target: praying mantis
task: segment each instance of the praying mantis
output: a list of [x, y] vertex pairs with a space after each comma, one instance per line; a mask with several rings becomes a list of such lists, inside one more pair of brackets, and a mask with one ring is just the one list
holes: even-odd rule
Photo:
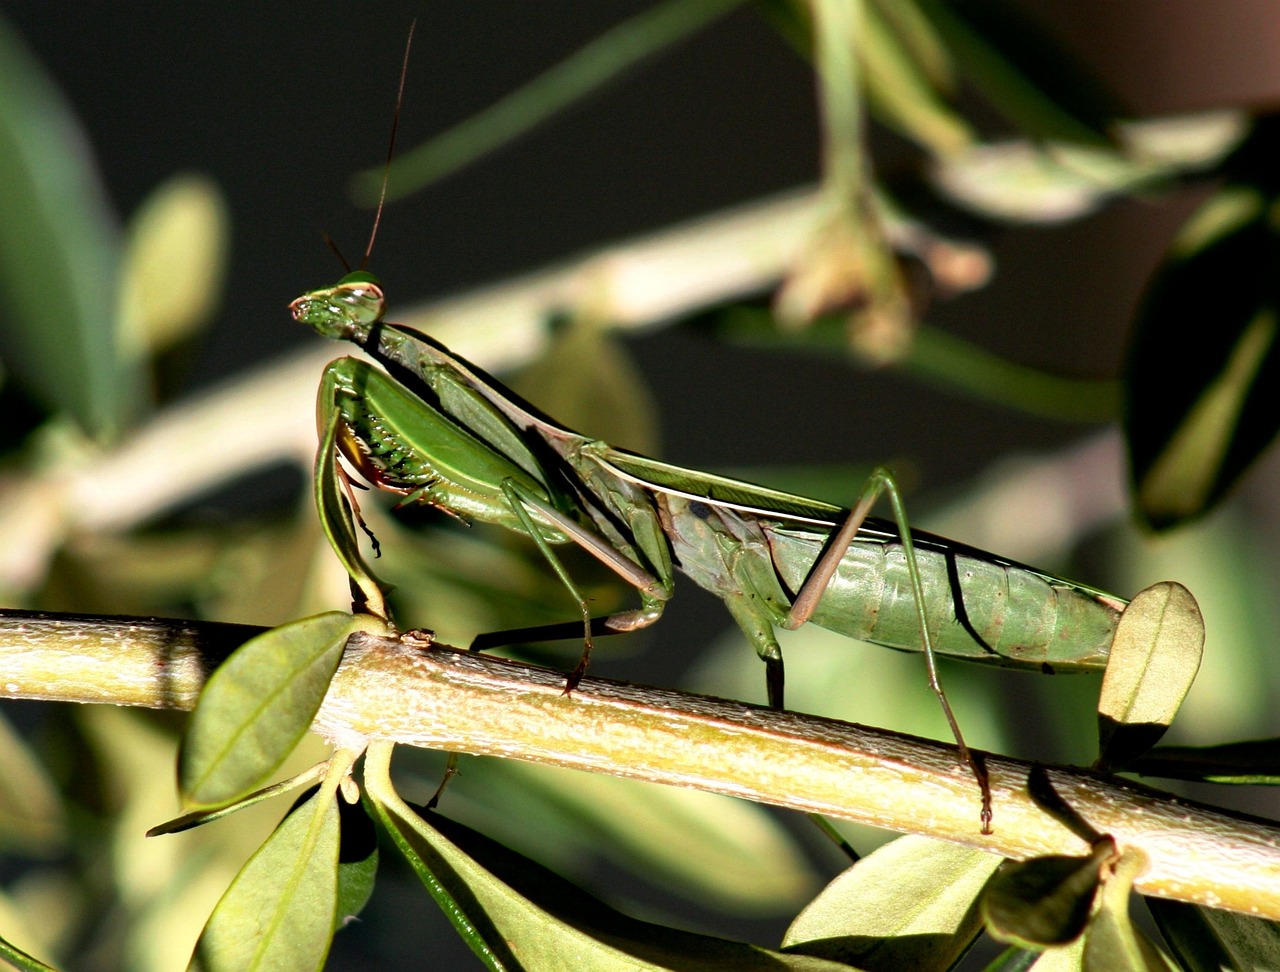
[[[385, 320], [386, 296], [374, 275], [356, 270], [331, 287], [308, 292], [291, 303], [292, 315], [324, 336], [351, 341], [382, 366], [346, 356], [326, 366], [320, 388], [321, 462], [331, 462], [334, 449], [372, 486], [467, 520], [487, 521], [530, 536], [576, 603], [582, 627], [560, 625], [482, 636], [473, 649], [580, 632], [585, 650], [566, 684], [570, 691], [586, 670], [595, 634], [636, 630], [656, 623], [673, 592], [677, 568], [720, 598], [765, 663], [769, 704], [784, 705], [784, 666], [774, 627], [796, 628], [809, 621], [856, 639], [925, 654], [930, 679], [962, 753], [983, 788], [984, 828], [991, 818], [986, 776], [970, 754], [937, 676], [936, 655], [1045, 672], [1097, 670], [1104, 666], [1125, 600], [949, 540], [910, 529], [897, 485], [887, 470], [877, 468], [853, 509], [669, 464], [620, 449], [565, 428], [426, 334]], [[637, 590], [640, 607], [596, 618], [553, 548], [576, 543]], [[893, 507], [893, 522], [867, 515], [882, 493]]]
[[[938, 677], [936, 655], [1039, 671], [1083, 671], [1104, 669], [1126, 600], [953, 541], [910, 529], [899, 488], [886, 468], [875, 469], [853, 509], [651, 459], [574, 432], [522, 400], [505, 386], [425, 334], [385, 320], [386, 298], [379, 280], [365, 269], [383, 209], [380, 201], [362, 266], [330, 287], [304, 293], [289, 305], [294, 318], [326, 337], [353, 342], [382, 367], [346, 356], [327, 365], [317, 398], [321, 439], [316, 468], [316, 497], [322, 525], [368, 611], [387, 616], [382, 589], [363, 562], [350, 520], [360, 516], [353, 497], [339, 498], [338, 482], [347, 482], [335, 452], [373, 486], [459, 518], [493, 523], [530, 536], [575, 603], [581, 621], [481, 635], [470, 646], [475, 649], [582, 634], [583, 652], [565, 687], [570, 693], [586, 672], [595, 635], [638, 630], [657, 622], [674, 591], [676, 569], [721, 599], [765, 665], [769, 705], [784, 706], [784, 664], [774, 627], [794, 629], [809, 621], [861, 641], [924, 653], [929, 681], [955, 738], [961, 762], [971, 768], [982, 793], [982, 832], [990, 832], [991, 794], [986, 772], [967, 746]], [[553, 549], [569, 542], [579, 546], [637, 590], [640, 606], [598, 618]], [[882, 493], [892, 505], [893, 521], [868, 516]], [[397, 118], [413, 34], [411, 27], [401, 71]]]

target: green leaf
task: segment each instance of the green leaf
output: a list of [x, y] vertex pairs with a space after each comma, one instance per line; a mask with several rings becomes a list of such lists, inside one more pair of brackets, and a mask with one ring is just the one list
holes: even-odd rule
[[334, 611], [282, 625], [244, 643], [209, 679], [196, 706], [180, 754], [180, 789], [186, 806], [215, 807], [230, 803], [260, 786], [280, 766], [306, 732], [320, 706], [349, 636], [356, 631], [371, 629], [370, 619]]
[[8, 319], [0, 346], [5, 373], [50, 411], [68, 413], [85, 432], [102, 441], [118, 435], [131, 422], [146, 392], [142, 372], [124, 359], [117, 330], [116, 297], [120, 252], [118, 228], [92, 162], [85, 136], [64, 99], [6, 21], [0, 20], [0, 184], [5, 204], [0, 209], [0, 290]]
[[2, 938], [0, 938], [0, 958], [9, 963], [22, 972], [57, 972], [57, 970], [26, 953]]
[[638, 970], [652, 969], [715, 970], [832, 972], [849, 966], [806, 956], [794, 955], [689, 933], [630, 918], [610, 908], [543, 867], [462, 826], [430, 813], [425, 820], [401, 801], [378, 766], [372, 749], [366, 763], [366, 786], [381, 823], [465, 940], [489, 969], [511, 969]]
[[1182, 965], [1193, 972], [1218, 972], [1222, 969], [1240, 969], [1244, 970], [1280, 968], [1280, 922], [1159, 898], [1147, 898], [1146, 902], [1159, 930]]
[[1147, 867], [1146, 857], [1134, 847], [1125, 851], [1104, 881], [1099, 909], [1086, 931], [1082, 967], [1085, 972], [1174, 972], [1172, 964], [1149, 939], [1132, 924], [1129, 907], [1133, 879]]
[[646, 454], [660, 451], [656, 415], [658, 410], [643, 377], [622, 346], [601, 327], [589, 320], [575, 320], [560, 330], [546, 351], [510, 384], [514, 390], [569, 427], [612, 444]]
[[1040, 948], [1071, 943], [1083, 933], [1091, 915], [1102, 880], [1102, 869], [1106, 860], [1113, 852], [1110, 842], [1103, 841], [1087, 856], [1044, 856], [1020, 862], [1008, 861], [1001, 865], [989, 882], [981, 904], [988, 931], [997, 939], [1025, 947]]
[[782, 941], [787, 950], [845, 962], [865, 970], [947, 969], [964, 953], [982, 928], [977, 899], [1001, 860], [996, 855], [928, 838], [905, 835], [885, 845], [838, 876], [793, 922]]
[[[468, 817], [485, 833], [520, 850], [530, 847], [533, 833], [540, 858], [555, 867], [600, 856], [645, 874], [650, 881], [670, 885], [687, 897], [711, 906], [718, 903], [737, 913], [779, 913], [780, 908], [794, 908], [810, 898], [818, 881], [796, 842], [769, 812], [759, 805], [714, 794], [508, 760], [471, 759], [450, 792], [468, 800]], [[513, 818], [509, 809], [514, 802], [522, 808], [518, 818]]]
[[1149, 749], [1171, 723], [1199, 669], [1204, 643], [1204, 621], [1194, 598], [1180, 583], [1163, 581], [1140, 592], [1127, 607], [1118, 624], [1102, 684], [1099, 706], [1100, 766], [1122, 765]]
[[339, 817], [334, 791], [325, 789], [290, 814], [244, 866], [217, 905], [203, 931], [193, 956], [204, 972], [301, 972], [322, 969], [333, 934], [338, 893]]
[[1271, 173], [1280, 150], [1280, 123], [1259, 121], [1249, 139], [1227, 163], [1237, 176], [1206, 202], [1186, 224], [1153, 279], [1140, 311], [1126, 366], [1126, 435], [1139, 514], [1155, 529], [1164, 529], [1205, 512], [1224, 494], [1280, 430], [1280, 413], [1271, 406], [1270, 392], [1280, 380], [1280, 355], [1275, 338], [1280, 295], [1275, 269], [1280, 252], [1276, 223], [1280, 207], [1280, 189]]
[[975, 136], [962, 116], [941, 99], [925, 68], [905, 46], [878, 5], [866, 5], [865, 9], [864, 34], [858, 48], [866, 78], [868, 104], [879, 118], [936, 155], [945, 156], [960, 152], [970, 145]]
[[[424, 144], [404, 153], [391, 167], [386, 198], [389, 202], [410, 194], [496, 150], [616, 78], [622, 72], [693, 33], [738, 4], [739, 0], [666, 0], [613, 27], [520, 88]], [[364, 204], [376, 203], [384, 175], [381, 168], [360, 173], [353, 186], [353, 195]]]
[[1236, 785], [1280, 785], [1280, 738], [1267, 739], [1203, 747], [1160, 747], [1128, 764], [1125, 768], [1144, 775]]

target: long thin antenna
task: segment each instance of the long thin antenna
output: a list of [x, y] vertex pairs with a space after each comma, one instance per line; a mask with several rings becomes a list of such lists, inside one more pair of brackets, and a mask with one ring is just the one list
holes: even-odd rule
[[411, 24], [406, 42], [387, 154], [375, 217], [366, 249], [360, 265], [361, 271], [366, 268], [377, 236], [386, 197], [390, 166], [393, 158], [397, 131], [407, 74], [410, 52], [416, 24], [416, 18]]

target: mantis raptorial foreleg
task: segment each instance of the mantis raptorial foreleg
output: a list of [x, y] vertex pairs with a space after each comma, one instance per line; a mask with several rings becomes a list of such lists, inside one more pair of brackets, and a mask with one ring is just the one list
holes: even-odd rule
[[891, 473], [883, 467], [877, 467], [871, 474], [861, 497], [812, 569], [793, 602], [784, 624], [787, 629], [795, 630], [809, 620], [875, 503], [882, 494], [887, 494], [898, 530], [913, 597], [918, 612], [922, 647], [926, 662], [929, 686], [937, 697], [957, 744], [962, 762], [969, 766], [980, 786], [982, 803], [981, 815], [983, 832], [989, 834], [992, 816], [990, 783], [986, 770], [968, 747], [940, 681], [927, 611], [923, 584], [904, 504], [896, 482]]

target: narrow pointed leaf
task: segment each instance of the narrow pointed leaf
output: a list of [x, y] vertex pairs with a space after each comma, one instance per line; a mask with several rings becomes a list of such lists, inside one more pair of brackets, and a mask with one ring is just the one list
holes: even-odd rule
[[1098, 144], [1108, 141], [1107, 131], [1119, 113], [1098, 85], [1087, 78], [1078, 64], [1071, 62], [1043, 33], [1014, 12], [1008, 4], [956, 4], [940, 0], [921, 0], [920, 7], [949, 48], [959, 71], [998, 110], [1030, 137]]
[[1126, 768], [1144, 775], [1238, 785], [1280, 785], [1280, 738], [1266, 739], [1204, 747], [1160, 747], [1127, 765]]
[[459, 931], [489, 968], [572, 968], [581, 972], [680, 968], [689, 972], [712, 970], [833, 972], [850, 966], [821, 959], [770, 951], [750, 945], [693, 934], [637, 920], [614, 911], [555, 874], [468, 829], [432, 814], [429, 821], [407, 810], [382, 804], [372, 792], [382, 824]]
[[330, 612], [286, 624], [249, 640], [213, 673], [201, 694], [185, 738], [180, 758], [180, 788], [186, 805], [211, 808], [232, 802], [260, 786], [277, 770], [307, 730], [324, 697], [349, 635], [364, 628], [370, 621], [339, 612]]
[[20, 972], [58, 972], [55, 968], [42, 962], [0, 937], [0, 959], [9, 963]]
[[308, 972], [322, 968], [332, 939], [338, 893], [339, 816], [333, 791], [324, 790], [290, 814], [245, 865], [217, 905], [197, 944], [195, 956], [204, 972]]
[[864, 970], [947, 969], [963, 954], [983, 927], [977, 899], [1001, 860], [997, 855], [927, 838], [907, 836], [892, 841], [845, 871], [801, 912], [782, 939], [786, 950], [842, 961]]
[[1099, 704], [1100, 766], [1122, 765], [1146, 751], [1161, 736], [1174, 717], [1199, 669], [1204, 643], [1204, 621], [1195, 600], [1185, 588], [1174, 582], [1161, 582], [1137, 594], [1119, 621], [1104, 676]]
[[1149, 898], [1147, 904], [1159, 930], [1182, 965], [1193, 972], [1218, 972], [1222, 969], [1280, 969], [1280, 922], [1165, 899]]

